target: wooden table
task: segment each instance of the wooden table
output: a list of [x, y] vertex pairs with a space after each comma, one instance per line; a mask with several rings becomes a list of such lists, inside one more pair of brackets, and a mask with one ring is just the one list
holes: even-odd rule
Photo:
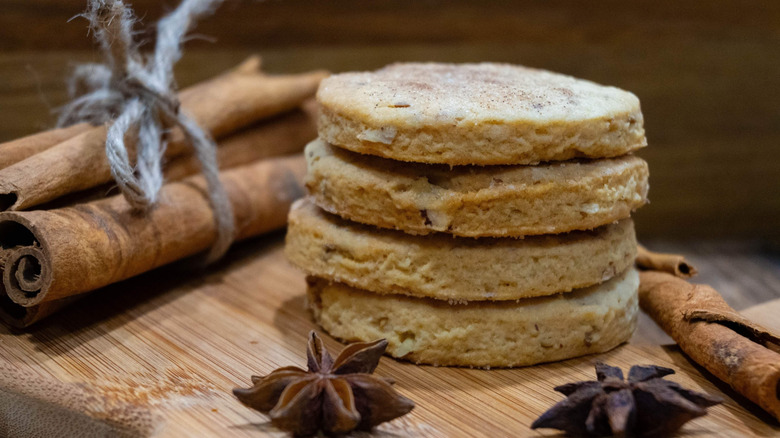
[[[235, 386], [248, 386], [250, 374], [263, 375], [280, 366], [305, 364], [305, 339], [308, 331], [316, 328], [304, 308], [304, 276], [287, 264], [281, 252], [281, 233], [239, 244], [221, 264], [197, 275], [180, 263], [101, 290], [25, 333], [0, 329], [0, 436], [13, 434], [13, 408], [23, 411], [50, 435], [54, 431], [84, 435], [86, 425], [99, 434], [116, 435], [115, 425], [105, 418], [132, 418], [163, 436], [281, 436], [262, 415], [240, 405], [229, 392]], [[669, 378], [697, 390], [723, 395], [727, 402], [685, 426], [685, 434], [729, 436], [780, 435], [780, 427], [774, 420], [689, 361], [649, 320], [643, 320], [632, 342], [606, 354], [521, 369], [483, 370], [418, 366], [384, 357], [376, 373], [396, 379], [398, 390], [418, 403], [412, 414], [377, 428], [376, 436], [548, 436], [552, 431], [532, 432], [527, 426], [548, 407], [562, 398], [551, 387], [570, 381], [594, 378], [593, 363], [598, 359], [624, 368], [637, 363], [656, 363], [679, 371]], [[667, 242], [648, 242], [651, 249], [684, 250], [702, 271], [699, 280], [713, 284], [739, 309], [780, 297], [780, 270], [777, 255], [761, 252], [758, 246], [743, 243], [675, 244]], [[752, 316], [780, 330], [779, 322], [770, 315], [780, 313], [780, 299], [746, 311]], [[52, 397], [52, 392], [70, 394], [70, 410], [39, 401]], [[326, 346], [337, 352], [342, 346], [325, 335]]]

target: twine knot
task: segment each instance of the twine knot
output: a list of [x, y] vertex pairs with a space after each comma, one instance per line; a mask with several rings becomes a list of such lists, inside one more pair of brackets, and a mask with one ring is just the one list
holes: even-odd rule
[[[84, 16], [89, 20], [90, 27], [104, 54], [105, 64], [85, 64], [77, 66], [68, 86], [73, 100], [64, 107], [58, 122], [59, 126], [85, 121], [95, 124], [109, 123], [106, 142], [106, 153], [112, 175], [127, 201], [136, 210], [147, 211], [156, 204], [163, 181], [162, 164], [170, 128], [179, 127], [192, 147], [201, 165], [217, 227], [217, 238], [207, 258], [212, 261], [222, 256], [234, 239], [235, 227], [232, 209], [219, 178], [215, 142], [181, 108], [176, 93], [172, 67], [181, 57], [182, 38], [198, 18], [211, 13], [222, 0], [184, 0], [180, 6], [158, 22], [155, 50], [150, 56], [144, 57], [133, 37], [134, 16], [121, 0], [90, 0]], [[131, 156], [135, 157], [135, 164], [131, 163]]]

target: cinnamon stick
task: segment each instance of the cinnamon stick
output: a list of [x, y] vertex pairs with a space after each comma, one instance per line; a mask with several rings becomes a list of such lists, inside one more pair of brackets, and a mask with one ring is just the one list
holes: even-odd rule
[[[84, 293], [139, 274], [174, 261], [196, 254], [210, 247], [216, 236], [216, 228], [203, 177], [196, 176], [166, 185], [161, 189], [159, 206], [142, 216], [132, 209], [121, 195], [60, 209], [0, 213], [0, 245], [6, 253], [2, 278], [6, 295], [18, 305], [29, 307]], [[301, 182], [306, 167], [301, 154], [288, 157], [269, 159], [223, 172], [221, 178], [234, 212], [238, 240], [256, 235], [284, 226], [289, 205], [304, 193]]]
[[[306, 144], [316, 136], [316, 109], [312, 98], [299, 109], [252, 125], [226, 137], [217, 143], [217, 158], [219, 169], [224, 170], [254, 162], [262, 159], [293, 154], [302, 151]], [[36, 209], [54, 209], [104, 198], [109, 195], [119, 193], [110, 183], [75, 193], [66, 195], [47, 203], [36, 206]], [[173, 159], [165, 165], [165, 182], [176, 181], [200, 172], [200, 162], [190, 154], [185, 154]]]
[[[217, 139], [255, 121], [296, 108], [306, 99], [313, 95], [320, 81], [327, 74], [319, 71], [296, 75], [270, 76], [263, 74], [259, 69], [259, 59], [253, 57], [236, 69], [180, 93], [182, 110], [187, 112], [202, 128]], [[106, 126], [93, 128], [40, 153], [15, 164], [0, 171], [0, 210], [22, 210], [50, 201], [66, 194], [94, 187], [110, 181], [111, 175], [105, 152]], [[180, 130], [174, 129], [166, 151], [168, 157], [176, 156], [187, 150], [184, 137]]]
[[695, 276], [697, 272], [696, 268], [687, 261], [683, 255], [675, 254], [669, 254], [653, 252], [641, 245], [637, 245], [637, 255], [635, 259], [637, 267], [643, 270], [651, 270], [667, 272], [681, 278], [689, 278]]
[[81, 123], [62, 128], [45, 131], [0, 144], [0, 170], [50, 148], [62, 142], [86, 131], [92, 128], [91, 124]]
[[314, 95], [321, 80], [329, 74], [324, 71], [315, 71], [299, 74], [273, 76], [261, 72], [261, 62], [259, 57], [251, 57], [243, 63], [227, 73], [184, 90], [180, 94], [181, 106], [199, 125], [210, 132], [213, 137], [220, 138], [259, 120], [297, 108]]
[[20, 329], [28, 327], [45, 318], [57, 312], [74, 301], [86, 295], [78, 295], [60, 300], [46, 302], [41, 304], [29, 307], [23, 307], [13, 302], [7, 295], [0, 293], [0, 320], [9, 326]]
[[[219, 141], [217, 151], [218, 162], [220, 169], [227, 169], [264, 159], [276, 156], [288, 155], [302, 151], [306, 144], [317, 136], [315, 119], [312, 114], [301, 109], [296, 111], [250, 126]], [[184, 155], [173, 160], [165, 168], [166, 179], [170, 181], [177, 180], [196, 173], [200, 171], [200, 163], [193, 155]]]
[[639, 298], [641, 307], [668, 334], [672, 337], [688, 356], [721, 380], [780, 420], [780, 338], [766, 329], [743, 318], [723, 300], [719, 293], [709, 286], [692, 284], [669, 273], [654, 271], [640, 272]]

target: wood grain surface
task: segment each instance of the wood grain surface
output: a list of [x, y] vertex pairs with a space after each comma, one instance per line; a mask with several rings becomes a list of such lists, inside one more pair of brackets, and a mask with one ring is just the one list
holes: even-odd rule
[[[152, 418], [160, 417], [161, 436], [286, 436], [269, 425], [267, 418], [240, 405], [229, 392], [235, 386], [248, 386], [250, 374], [264, 375], [280, 366], [305, 364], [305, 342], [308, 331], [316, 328], [304, 307], [304, 276], [288, 264], [281, 253], [282, 235], [277, 234], [239, 245], [222, 264], [198, 275], [181, 265], [168, 267], [104, 289], [27, 332], [13, 332], [0, 327], [0, 369], [13, 369], [26, 376], [77, 384], [111, 404], [122, 402], [149, 409]], [[396, 379], [398, 390], [418, 403], [412, 414], [378, 428], [373, 436], [467, 437], [552, 436], [551, 431], [532, 432], [527, 426], [547, 408], [562, 398], [551, 387], [565, 382], [594, 378], [593, 364], [597, 359], [625, 368], [638, 363], [653, 363], [674, 368], [679, 373], [669, 378], [697, 390], [724, 396], [726, 403], [710, 409], [710, 414], [686, 425], [684, 436], [775, 436], [780, 434], [780, 425], [687, 359], [675, 345], [654, 342], [651, 325], [643, 324], [630, 343], [608, 353], [522, 369], [480, 370], [418, 366], [384, 357], [376, 373]], [[777, 261], [759, 256], [742, 246], [742, 257], [727, 258], [722, 248], [707, 254], [706, 249], [691, 258], [699, 264], [702, 280], [722, 289], [730, 302], [752, 296], [755, 301], [780, 297]], [[780, 309], [780, 299], [746, 310], [751, 317], [780, 330], [776, 316]], [[327, 347], [338, 352], [342, 345], [325, 335]], [[648, 246], [659, 249], [674, 245], [660, 243]], [[4, 426], [5, 413], [0, 413], [0, 431]], [[741, 293], [729, 296], [730, 291], [739, 289]], [[737, 269], [743, 274], [731, 277]]]
[[[541, 67], [628, 89], [641, 97], [650, 146], [640, 154], [651, 163], [651, 206], [637, 213], [638, 231], [648, 237], [711, 237], [762, 238], [780, 245], [780, 142], [780, 1], [773, 0], [655, 0], [582, 2], [574, 0], [532, 1], [405, 0], [275, 1], [229, 0], [211, 17], [203, 20], [176, 71], [180, 85], [187, 85], [237, 63], [253, 51], [263, 54], [269, 71], [288, 72], [327, 67], [333, 71], [373, 69], [394, 61], [501, 61]], [[0, 141], [28, 134], [52, 124], [52, 111], [66, 100], [64, 79], [75, 62], [98, 59], [82, 18], [67, 21], [84, 9], [84, 0], [3, 0], [0, 25]], [[143, 21], [150, 24], [177, 3], [149, 0], [130, 1]], [[141, 35], [148, 43], [153, 36], [146, 32]]]

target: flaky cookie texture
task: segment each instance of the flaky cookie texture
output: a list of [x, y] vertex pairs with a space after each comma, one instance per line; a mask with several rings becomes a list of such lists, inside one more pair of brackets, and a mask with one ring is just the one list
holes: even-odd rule
[[407, 63], [391, 65], [377, 71], [337, 74], [322, 81], [316, 97], [322, 108], [318, 125], [320, 136], [330, 143], [357, 152], [405, 161], [459, 165], [527, 164], [580, 157], [598, 158], [620, 156], [647, 145], [639, 99], [630, 92], [551, 72], [506, 64], [463, 64]]
[[369, 341], [385, 337], [388, 342], [388, 355], [425, 364], [482, 367], [509, 367], [530, 365], [607, 351], [628, 340], [635, 329], [638, 308], [637, 291], [639, 282], [637, 272], [630, 267], [625, 273], [607, 282], [567, 294], [505, 302], [472, 302], [465, 305], [453, 304], [438, 300], [376, 294], [314, 277], [309, 277], [308, 304], [317, 322], [332, 335], [346, 341]]
[[536, 166], [449, 166], [400, 162], [351, 152], [330, 145], [318, 139], [307, 145], [305, 153], [308, 166], [305, 184], [317, 205], [330, 212], [351, 220], [384, 228], [399, 229], [412, 234], [426, 234], [436, 231], [465, 237], [500, 236], [521, 237], [527, 235], [554, 234], [595, 228], [630, 216], [631, 212], [647, 202], [649, 170], [646, 161], [632, 155], [608, 159], [563, 162]]
[[548, 295], [588, 286], [610, 279], [633, 264], [636, 248], [634, 224], [628, 219], [590, 231], [582, 231], [565, 234], [528, 237], [524, 239], [502, 238], [459, 238], [439, 233], [425, 236], [413, 236], [396, 230], [384, 230], [351, 222], [325, 212], [306, 199], [294, 203], [289, 216], [285, 250], [288, 259], [309, 274], [377, 293], [398, 294], [455, 301], [506, 300]]

